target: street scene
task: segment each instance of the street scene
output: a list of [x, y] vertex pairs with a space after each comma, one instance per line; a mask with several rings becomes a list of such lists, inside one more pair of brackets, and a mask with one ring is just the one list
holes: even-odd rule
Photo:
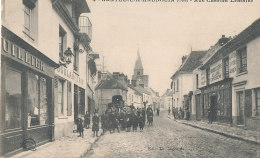
[[188, 0], [42, 0], [1, 0], [1, 77], [0, 134], [0, 157], [27, 158], [129, 158], [135, 157], [148, 158], [217, 157], [260, 158], [260, 7], [260, 1], [244, 0], [211, 0]]

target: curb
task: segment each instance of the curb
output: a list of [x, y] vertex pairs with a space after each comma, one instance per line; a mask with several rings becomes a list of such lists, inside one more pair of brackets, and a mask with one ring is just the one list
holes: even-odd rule
[[[242, 137], [232, 135], [222, 132], [217, 131], [210, 129], [201, 127], [187, 123], [181, 122], [174, 119], [174, 121], [175, 121], [182, 124], [193, 127], [194, 128], [200, 129], [206, 131], [221, 135], [226, 137], [239, 140], [244, 141], [248, 143], [254, 144], [255, 145], [259, 145], [260, 147], [260, 142], [259, 142], [252, 140], [247, 139]], [[169, 119], [173, 119], [171, 118], [168, 116]]]
[[79, 158], [84, 158], [93, 147], [96, 143], [103, 135], [100, 135], [100, 136], [96, 138], [89, 148], [84, 151], [80, 156]]

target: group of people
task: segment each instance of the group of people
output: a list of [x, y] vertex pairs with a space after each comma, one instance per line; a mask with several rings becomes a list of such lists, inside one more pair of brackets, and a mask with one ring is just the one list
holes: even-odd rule
[[[120, 109], [120, 110], [112, 108], [108, 109], [100, 115], [102, 116], [100, 117], [99, 118], [98, 112], [95, 112], [93, 117], [92, 118], [92, 125], [93, 137], [98, 136], [99, 128], [99, 123], [101, 120], [102, 134], [103, 134], [107, 131], [111, 132], [109, 133], [114, 133], [115, 131], [120, 132], [120, 130], [123, 130], [128, 132], [133, 131], [133, 132], [137, 131], [138, 126], [141, 132], [142, 131], [143, 131], [145, 125], [146, 117], [144, 116], [147, 116], [147, 122], [151, 125], [152, 125], [153, 119], [153, 111], [151, 107], [149, 106], [145, 111], [145, 108], [138, 108]], [[77, 125], [77, 130], [79, 133], [79, 137], [83, 137], [84, 136], [83, 132], [85, 127], [86, 128], [90, 128], [90, 115], [87, 111], [84, 117], [84, 121], [80, 118], [78, 118], [76, 123]]]
[[[88, 111], [87, 111], [84, 117], [84, 122], [83, 119], [79, 117], [79, 118], [76, 119], [77, 130], [76, 130], [79, 134], [78, 138], [79, 137], [84, 137], [84, 128], [88, 129], [89, 127], [90, 129], [90, 115]], [[99, 126], [99, 119], [98, 114], [99, 113], [95, 112], [93, 117], [92, 118], [92, 125], [93, 137], [98, 136]]]

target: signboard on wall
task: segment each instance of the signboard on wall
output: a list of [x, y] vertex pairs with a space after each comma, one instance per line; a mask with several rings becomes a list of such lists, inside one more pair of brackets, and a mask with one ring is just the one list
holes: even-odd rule
[[222, 80], [223, 77], [221, 76], [223, 76], [222, 71], [222, 60], [219, 60], [219, 61], [215, 63], [210, 66], [210, 84], [214, 83], [218, 81]]
[[235, 77], [237, 68], [236, 65], [236, 52], [235, 51], [229, 54], [229, 76], [231, 77]]
[[206, 70], [201, 70], [200, 80], [201, 82], [200, 83], [200, 87], [202, 87], [206, 86], [206, 82], [207, 84], [206, 79]]

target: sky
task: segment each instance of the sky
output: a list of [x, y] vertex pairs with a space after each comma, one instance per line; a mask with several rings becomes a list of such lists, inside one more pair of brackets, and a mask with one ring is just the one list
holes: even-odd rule
[[131, 79], [133, 72], [135, 61], [137, 57], [137, 50], [139, 49], [144, 69], [144, 74], [149, 75], [149, 86], [160, 93], [161, 96], [167, 88], [170, 88], [171, 77], [181, 64], [181, 57], [189, 54], [191, 50], [208, 50], [210, 46], [215, 44], [222, 35], [231, 36], [235, 36], [251, 24], [260, 17], [260, 1], [255, 0], [251, 3], [246, 3], [200, 2], [177, 3], [176, 1], [173, 3], [159, 2], [155, 3], [149, 2], [107, 2], [88, 0], [87, 2], [90, 8], [91, 12], [86, 15], [91, 19], [92, 27], [92, 37], [91, 46], [95, 52], [100, 54], [100, 58], [98, 62], [102, 62], [104, 56], [105, 69], [111, 72], [121, 72], [127, 75]]

